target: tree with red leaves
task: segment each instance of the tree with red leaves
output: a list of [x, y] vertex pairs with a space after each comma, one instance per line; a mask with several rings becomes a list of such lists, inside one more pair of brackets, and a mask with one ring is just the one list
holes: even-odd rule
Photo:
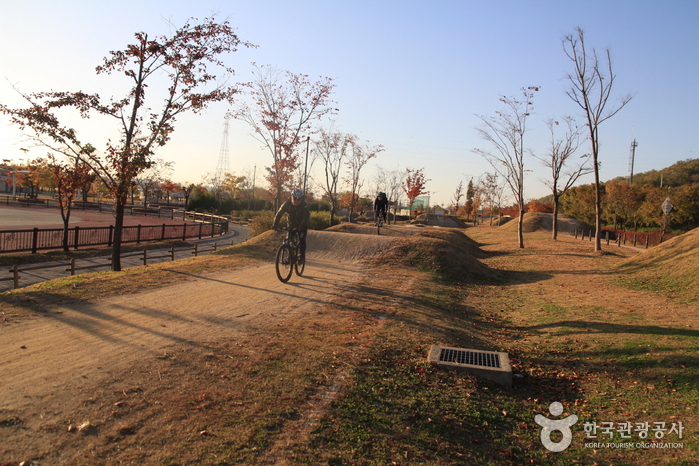
[[252, 82], [245, 84], [253, 101], [252, 107], [242, 102], [232, 116], [249, 124], [253, 129], [256, 137], [271, 153], [273, 160], [272, 166], [266, 167], [268, 180], [274, 193], [275, 209], [281, 205], [283, 192], [288, 189], [298, 164], [297, 146], [302, 142], [302, 135], [310, 133], [312, 120], [317, 120], [328, 114], [337, 110], [330, 107], [330, 95], [335, 85], [329, 77], [312, 83], [308, 76], [287, 71], [284, 79], [281, 72], [269, 66], [258, 66], [253, 73], [255, 78]]
[[425, 178], [424, 171], [423, 173], [424, 168], [414, 170], [406, 169], [406, 175], [403, 184], [403, 189], [409, 201], [409, 208], [411, 208], [415, 199], [419, 196], [425, 194], [429, 194], [429, 192], [425, 190], [426, 183], [431, 180]]
[[69, 222], [74, 199], [79, 190], [88, 184], [94, 182], [96, 176], [91, 168], [85, 163], [75, 159], [73, 163], [62, 163], [56, 160], [55, 156], [51, 155], [49, 158], [48, 167], [53, 179], [57, 192], [60, 211], [64, 226], [62, 243], [64, 252], [69, 250], [68, 241]]
[[[225, 84], [208, 88], [219, 79], [209, 68], [220, 68], [229, 74], [234, 73], [219, 58], [237, 50], [238, 45], [252, 46], [241, 41], [227, 22], [217, 23], [210, 17], [199, 24], [193, 24], [194, 19], [187, 22], [170, 36], [151, 37], [145, 32], [135, 33], [135, 42], [120, 51], [112, 51], [96, 69], [97, 74], [115, 74], [127, 77], [131, 82], [131, 87], [123, 98], [103, 102], [99, 95], [80, 92], [48, 92], [22, 95], [31, 105], [24, 109], [12, 109], [0, 104], [0, 112], [7, 114], [22, 129], [28, 128], [34, 133], [36, 142], [88, 165], [108, 187], [115, 201], [115, 226], [112, 261], [112, 270], [121, 270], [120, 259], [124, 210], [133, 181], [143, 171], [153, 164], [154, 150], [168, 142], [173, 131], [176, 118], [186, 112], [199, 113], [212, 103], [232, 99], [237, 92], [236, 88]], [[76, 130], [62, 124], [56, 112], [67, 108], [75, 109], [82, 118], [89, 118], [92, 113], [115, 119], [121, 137], [117, 141], [107, 140], [102, 151], [78, 137]], [[167, 79], [167, 88], [159, 94], [155, 83]]]

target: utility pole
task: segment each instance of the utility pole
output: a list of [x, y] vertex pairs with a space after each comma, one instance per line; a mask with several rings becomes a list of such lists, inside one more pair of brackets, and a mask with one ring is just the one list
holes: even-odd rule
[[637, 141], [634, 139], [631, 144], [631, 149], [629, 167], [630, 175], [629, 184], [633, 184], [633, 171], [635, 155], [635, 150], [638, 145]]

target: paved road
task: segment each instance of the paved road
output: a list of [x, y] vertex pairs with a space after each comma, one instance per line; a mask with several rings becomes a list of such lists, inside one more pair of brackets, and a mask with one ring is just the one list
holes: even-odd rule
[[[215, 243], [218, 249], [243, 242], [249, 239], [249, 227], [236, 225], [231, 225], [227, 235], [190, 240], [192, 242], [199, 243], [199, 248], [207, 250], [199, 253], [204, 254], [212, 253], [211, 249]], [[66, 271], [69, 265], [43, 269], [20, 272], [19, 287], [25, 287], [40, 282], [70, 275], [70, 271]], [[94, 265], [109, 264], [108, 256], [96, 257], [76, 260], [76, 268]], [[130, 256], [121, 258], [122, 268], [134, 267], [143, 265], [142, 256]], [[193, 249], [175, 251], [175, 259], [191, 258]], [[14, 285], [12, 280], [0, 281], [0, 293], [13, 289]], [[0, 272], [0, 278], [12, 278], [12, 267], [1, 267]], [[45, 266], [57, 264], [66, 264], [65, 260], [60, 262], [51, 262], [21, 266], [20, 269], [24, 267]], [[169, 249], [147, 251], [149, 256], [164, 255]], [[170, 257], [165, 258], [148, 259], [148, 264], [170, 261]], [[94, 270], [99, 271], [110, 270], [106, 267]], [[90, 273], [89, 269], [75, 273]]]

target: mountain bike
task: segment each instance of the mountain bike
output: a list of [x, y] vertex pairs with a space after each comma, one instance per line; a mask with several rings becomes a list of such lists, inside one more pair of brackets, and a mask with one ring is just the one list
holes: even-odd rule
[[381, 228], [383, 225], [383, 213], [379, 211], [376, 211], [376, 216], [375, 223], [377, 227], [377, 234], [380, 235]]
[[287, 235], [278, 249], [276, 256], [276, 262], [275, 264], [277, 276], [282, 283], [287, 283], [295, 269], [297, 276], [302, 276], [305, 268], [305, 258], [301, 257], [300, 244], [300, 232], [294, 228], [281, 228], [278, 230], [287, 231]]

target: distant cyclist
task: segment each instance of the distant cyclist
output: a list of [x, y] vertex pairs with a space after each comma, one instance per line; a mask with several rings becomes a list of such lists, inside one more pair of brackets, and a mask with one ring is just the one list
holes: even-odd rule
[[388, 200], [385, 193], [379, 191], [377, 198], [375, 199], [374, 206], [375, 215], [377, 216], [380, 214], [382, 215], [384, 223], [386, 222], [387, 218]]
[[310, 221], [310, 209], [308, 204], [304, 199], [304, 192], [299, 189], [294, 189], [291, 194], [291, 197], [283, 203], [276, 214], [273, 224], [273, 229], [276, 230], [279, 228], [279, 223], [284, 213], [288, 214], [288, 224], [290, 228], [294, 228], [299, 230], [301, 258], [305, 261], [306, 239], [308, 228]]

